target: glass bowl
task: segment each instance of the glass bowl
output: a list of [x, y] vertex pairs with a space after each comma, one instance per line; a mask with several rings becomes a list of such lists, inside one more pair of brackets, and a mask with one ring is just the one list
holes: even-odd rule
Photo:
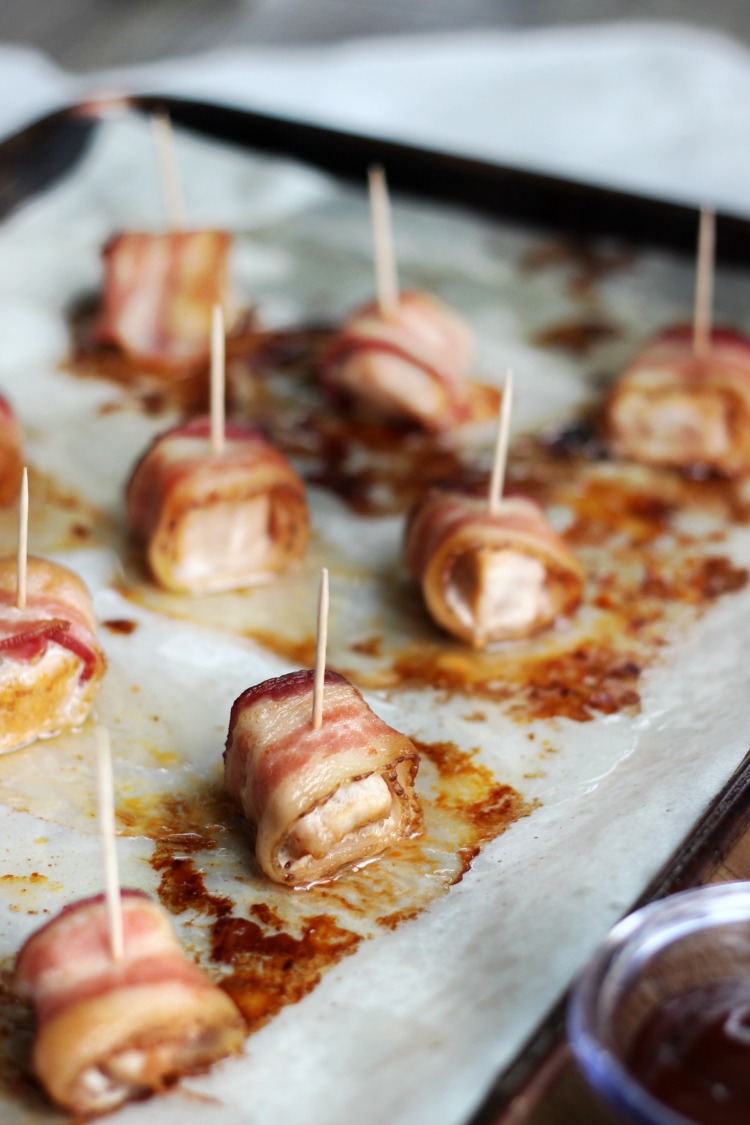
[[[642, 1125], [693, 1125], [694, 1121], [750, 1122], [750, 1103], [736, 1117], [717, 1107], [714, 1117], [699, 1117], [697, 1109], [671, 1108], [648, 1092], [633, 1072], [633, 1057], [663, 1060], [674, 1058], [675, 1035], [682, 1049], [691, 1035], [703, 1036], [697, 1048], [700, 1062], [686, 1055], [691, 1081], [705, 1082], [704, 1060], [725, 1068], [733, 1051], [736, 1031], [741, 1073], [750, 1080], [750, 883], [729, 883], [682, 892], [646, 906], [617, 923], [573, 986], [567, 1019], [569, 1041], [576, 1060], [591, 1085], [608, 1103]], [[728, 1022], [734, 1021], [729, 1050], [723, 1040], [717, 1045], [708, 1026], [719, 997], [740, 997]], [[716, 1081], [709, 1065], [711, 1096], [724, 1097], [724, 1086]], [[727, 1014], [717, 1018], [723, 1028], [727, 1023]]]

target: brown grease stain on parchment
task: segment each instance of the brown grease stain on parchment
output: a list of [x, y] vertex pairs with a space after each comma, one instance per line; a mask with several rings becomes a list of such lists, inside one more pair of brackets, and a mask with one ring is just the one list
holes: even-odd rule
[[[98, 508], [73, 492], [58, 485], [51, 476], [29, 465], [29, 549], [31, 554], [47, 554], [96, 545], [110, 545], [116, 537], [116, 529], [111, 519]], [[0, 556], [15, 554], [17, 548], [18, 528], [17, 503], [0, 509]]]
[[558, 237], [536, 242], [521, 259], [520, 266], [523, 272], [530, 274], [557, 269], [567, 273], [566, 288], [570, 295], [585, 303], [598, 299], [598, 287], [601, 281], [633, 267], [637, 256], [632, 247], [619, 243], [601, 241], [591, 242], [570, 237]]
[[188, 940], [202, 964], [232, 997], [244, 1015], [250, 1033], [286, 1006], [298, 1001], [318, 984], [324, 972], [355, 951], [362, 941], [413, 918], [463, 877], [481, 848], [534, 808], [510, 787], [499, 783], [474, 755], [447, 743], [417, 744], [422, 760], [417, 784], [424, 811], [424, 833], [402, 841], [364, 867], [346, 871], [335, 881], [299, 891], [273, 884], [256, 868], [251, 839], [242, 817], [217, 784], [186, 795], [164, 794], [122, 801], [117, 805], [120, 830], [129, 835], [145, 835], [156, 841], [151, 864], [159, 877], [158, 898], [171, 913], [189, 921]]
[[576, 356], [586, 356], [599, 345], [618, 337], [619, 331], [613, 323], [600, 316], [589, 315], [579, 319], [570, 319], [548, 325], [534, 333], [532, 342], [536, 347], [557, 350]]
[[[250, 835], [242, 817], [223, 791], [219, 779], [182, 794], [165, 792], [117, 800], [118, 835], [148, 837], [155, 842], [150, 864], [159, 880], [156, 895], [165, 908], [185, 925], [182, 933], [187, 949], [232, 998], [245, 1018], [248, 1034], [260, 1028], [284, 1007], [299, 1001], [316, 987], [325, 972], [356, 951], [362, 942], [409, 921], [461, 880], [481, 848], [535, 808], [509, 786], [499, 783], [473, 752], [466, 753], [449, 743], [416, 743], [422, 757], [418, 787], [424, 811], [424, 830], [420, 836], [401, 841], [360, 869], [351, 869], [332, 882], [301, 891], [273, 884], [256, 868]], [[36, 1119], [48, 1121], [51, 1110], [33, 1076], [30, 1061], [34, 1014], [11, 990], [13, 957], [0, 964], [0, 1087]]]
[[[341, 402], [334, 402], [322, 391], [315, 371], [333, 329], [313, 325], [281, 331], [265, 331], [250, 318], [227, 340], [227, 416], [258, 425], [293, 462], [305, 479], [336, 494], [355, 512], [365, 515], [383, 515], [404, 512], [431, 483], [449, 481], [466, 470], [467, 454], [456, 448], [453, 440], [426, 433], [411, 425], [375, 421]], [[103, 378], [119, 386], [120, 395], [100, 409], [103, 414], [129, 408], [153, 415], [175, 411], [189, 415], [208, 411], [208, 371], [206, 363], [178, 373], [145, 372], [115, 348], [98, 344], [91, 335], [91, 310], [71, 318], [75, 349], [64, 367], [77, 376]], [[493, 386], [470, 380], [468, 391], [469, 428], [495, 421], [501, 393]]]
[[[438, 630], [426, 614], [418, 586], [406, 578], [398, 555], [383, 569], [355, 567], [333, 549], [327, 556], [320, 545], [298, 573], [281, 577], [274, 585], [207, 600], [176, 597], [160, 591], [145, 577], [132, 571], [120, 589], [128, 598], [151, 609], [246, 636], [292, 663], [310, 667], [314, 656], [314, 605], [320, 564], [328, 565], [341, 604], [334, 608], [329, 635], [329, 664], [364, 689], [432, 688], [500, 703], [519, 721], [560, 718], [582, 721], [640, 707], [640, 674], [660, 659], [667, 640], [682, 632], [718, 599], [744, 588], [749, 574], [721, 549], [732, 526], [745, 525], [749, 516], [740, 481], [689, 479], [669, 471], [601, 460], [567, 440], [525, 439], [514, 443], [508, 475], [508, 490], [530, 494], [563, 525], [564, 535], [581, 562], [587, 575], [583, 605], [576, 615], [546, 633], [476, 653]], [[455, 479], [458, 486], [481, 495], [488, 480], [472, 469]], [[375, 610], [357, 615], [367, 591]]]
[[[610, 462], [597, 432], [583, 423], [561, 435], [517, 441], [511, 453], [507, 489], [528, 493], [557, 518], [588, 575], [584, 603], [577, 616], [544, 635], [479, 652], [470, 651], [436, 629], [423, 609], [420, 590], [405, 578], [400, 558], [394, 557], [386, 570], [353, 566], [322, 538], [298, 572], [283, 576], [270, 586], [204, 599], [183, 598], [158, 590], [132, 555], [121, 593], [152, 610], [245, 636], [296, 665], [311, 666], [314, 650], [312, 613], [320, 564], [329, 566], [333, 582], [352, 599], [365, 587], [378, 608], [366, 617], [342, 613], [330, 632], [329, 663], [363, 689], [432, 688], [500, 702], [520, 721], [563, 717], [578, 721], [639, 706], [641, 672], [660, 658], [664, 643], [717, 599], [744, 586], [748, 574], [719, 549], [729, 526], [747, 521], [747, 508], [737, 482], [691, 480], [670, 471]], [[249, 331], [236, 339], [230, 365], [230, 414], [262, 426], [308, 480], [334, 493], [358, 516], [401, 514], [430, 484], [444, 483], [479, 494], [486, 492], [492, 444], [477, 436], [467, 443], [343, 413], [323, 397], [313, 371], [329, 333], [319, 327], [283, 332]], [[631, 255], [617, 246], [597, 251], [557, 241], [541, 247], [522, 265], [528, 271], [559, 266], [568, 272], [571, 289], [584, 302], [594, 300], [599, 279], [630, 266]], [[570, 338], [549, 340], [585, 350], [601, 336], [576, 329]], [[161, 403], [175, 408], [183, 394], [162, 380]], [[86, 361], [96, 370], [102, 355], [89, 351]]]
[[602, 345], [618, 340], [625, 332], [625, 326], [616, 322], [602, 299], [600, 285], [610, 277], [629, 270], [633, 266], [636, 256], [633, 250], [620, 244], [600, 242], [592, 244], [570, 238], [556, 238], [536, 243], [520, 260], [521, 274], [532, 275], [553, 270], [561, 273], [565, 292], [579, 305], [580, 311], [563, 319], [537, 328], [531, 335], [531, 343], [537, 348], [563, 352], [575, 357], [586, 357]]

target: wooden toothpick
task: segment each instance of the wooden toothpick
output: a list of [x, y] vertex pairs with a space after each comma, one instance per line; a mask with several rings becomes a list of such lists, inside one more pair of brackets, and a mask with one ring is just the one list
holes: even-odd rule
[[115, 962], [122, 960], [124, 948], [122, 906], [116, 849], [112, 759], [109, 734], [105, 727], [99, 726], [95, 732], [97, 759], [97, 798], [102, 856], [111, 953]]
[[503, 491], [506, 472], [513, 393], [513, 378], [512, 371], [508, 369], [503, 388], [500, 413], [489, 488], [488, 503], [490, 514], [496, 514], [499, 509]]
[[323, 718], [323, 702], [327, 641], [329, 600], [329, 581], [328, 568], [322, 567], [318, 603], [316, 650], [313, 695], [313, 729], [321, 729]]
[[173, 230], [181, 230], [186, 226], [186, 213], [173, 130], [169, 116], [164, 111], [151, 116], [152, 128], [159, 170], [159, 175], [168, 227]]
[[225, 438], [225, 330], [223, 308], [218, 304], [213, 307], [212, 314], [211, 342], [210, 393], [211, 450], [214, 455], [220, 455], [224, 452]]
[[395, 315], [398, 307], [399, 289], [393, 239], [390, 203], [384, 169], [379, 166], [371, 166], [368, 172], [368, 177], [373, 237], [377, 302], [382, 315], [387, 317]]
[[17, 595], [16, 602], [17, 608], [22, 609], [26, 607], [27, 587], [28, 532], [29, 497], [28, 486], [28, 471], [24, 466], [19, 496], [17, 550]]
[[715, 212], [711, 209], [704, 207], [700, 213], [693, 332], [693, 348], [696, 358], [703, 358], [710, 348], [712, 325], [712, 314], [715, 248]]

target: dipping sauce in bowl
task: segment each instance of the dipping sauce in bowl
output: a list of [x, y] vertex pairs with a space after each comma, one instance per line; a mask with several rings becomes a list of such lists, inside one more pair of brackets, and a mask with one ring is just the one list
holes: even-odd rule
[[589, 1082], [608, 1102], [642, 1125], [748, 1125], [750, 1121], [750, 882], [702, 888], [676, 895], [646, 907], [618, 923], [584, 970], [573, 988], [568, 1014], [569, 1037], [574, 1054]]
[[698, 987], [659, 1004], [647, 1019], [635, 1038], [626, 1061], [629, 1070], [650, 1094], [669, 1108], [702, 1125], [746, 1125], [750, 1120], [750, 979], [717, 981]]

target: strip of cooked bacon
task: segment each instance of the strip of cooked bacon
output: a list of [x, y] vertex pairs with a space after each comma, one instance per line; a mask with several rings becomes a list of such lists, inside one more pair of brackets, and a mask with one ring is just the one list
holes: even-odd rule
[[210, 420], [202, 417], [168, 431], [156, 439], [135, 468], [127, 489], [127, 516], [133, 532], [147, 543], [148, 562], [157, 581], [167, 589], [197, 594], [238, 588], [263, 582], [294, 564], [305, 552], [308, 536], [308, 516], [304, 485], [287, 461], [258, 431], [232, 422], [225, 426], [225, 447], [221, 454], [211, 453]]
[[566, 544], [549, 525], [538, 505], [526, 497], [508, 497], [502, 500], [498, 512], [490, 513], [486, 499], [433, 489], [428, 491], [412, 512], [406, 531], [406, 564], [411, 574], [421, 583], [424, 598], [431, 616], [442, 628], [479, 649], [494, 642], [528, 636], [552, 624], [559, 617], [573, 612], [582, 598], [583, 570]]
[[164, 233], [127, 232], [114, 236], [104, 248], [105, 279], [101, 321], [98, 327], [98, 337], [103, 342], [114, 344], [136, 362], [148, 369], [163, 370], [188, 368], [208, 359], [212, 309], [216, 303], [226, 308], [229, 298], [229, 253], [232, 240], [226, 232], [213, 230], [197, 231], [180, 230]]
[[645, 347], [617, 381], [609, 397], [606, 410], [610, 445], [617, 456], [655, 465], [707, 469], [731, 476], [750, 470], [750, 338], [728, 329], [714, 329], [706, 353], [695, 355], [692, 328], [684, 324], [657, 334]]
[[358, 691], [341, 675], [325, 672], [323, 725], [315, 731], [312, 724], [313, 671], [300, 671], [265, 681], [243, 692], [232, 707], [225, 753], [225, 785], [256, 831], [256, 862], [273, 881], [299, 887], [335, 877], [344, 867], [360, 864], [384, 851], [399, 838], [416, 834], [421, 828], [421, 809], [413, 786], [420, 759], [412, 742], [374, 714]]
[[14, 977], [15, 990], [34, 1004], [38, 1022], [32, 1057], [35, 1073], [52, 1100], [78, 1115], [106, 1112], [129, 1100], [160, 1091], [182, 1076], [204, 1070], [217, 1060], [242, 1051], [244, 1022], [228, 995], [209, 981], [182, 951], [166, 912], [142, 893], [125, 890], [122, 895], [124, 952], [121, 961], [112, 960], [106, 905], [103, 895], [71, 904], [28, 939], [18, 955]]
[[471, 333], [465, 323], [444, 303], [422, 291], [401, 292], [395, 313], [389, 317], [375, 305], [369, 305], [353, 314], [334, 337], [321, 360], [321, 378], [324, 386], [380, 416], [402, 420], [432, 431], [441, 431], [468, 417], [467, 380], [473, 349]]
[[16, 605], [16, 557], [0, 558], [0, 712], [3, 717], [0, 727], [0, 754], [17, 749], [39, 738], [49, 737], [80, 725], [88, 716], [106, 668], [106, 659], [96, 637], [96, 622], [90, 597], [84, 583], [71, 571], [50, 561], [32, 557], [28, 558], [26, 607], [19, 609]]
[[0, 394], [0, 507], [5, 507], [16, 502], [19, 494], [23, 469], [22, 438], [21, 426], [8, 401]]

